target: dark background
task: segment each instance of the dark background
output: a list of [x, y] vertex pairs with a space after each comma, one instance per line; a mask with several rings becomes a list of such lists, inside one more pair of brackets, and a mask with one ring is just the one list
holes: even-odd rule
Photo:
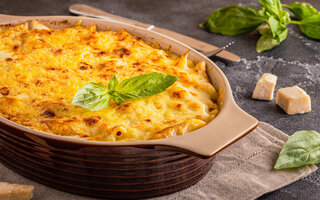
[[[209, 14], [216, 9], [232, 5], [259, 7], [258, 0], [172, 0], [108, 0], [104, 1], [74, 0], [30, 0], [0, 0], [0, 13], [15, 15], [69, 15], [68, 7], [75, 3], [83, 3], [100, 8], [108, 12], [179, 32], [218, 46], [223, 46], [232, 41], [236, 42], [227, 49], [239, 55], [243, 59], [238, 63], [233, 63], [212, 58], [224, 72], [229, 80], [233, 91], [234, 98], [240, 107], [261, 121], [267, 122], [290, 135], [299, 130], [315, 130], [320, 132], [320, 105], [320, 42], [306, 37], [302, 35], [297, 25], [292, 24], [288, 26], [289, 31], [287, 39], [279, 46], [269, 51], [260, 54], [256, 53], [255, 48], [259, 35], [255, 33], [232, 37], [213, 34], [198, 28], [198, 24], [204, 22]], [[256, 82], [261, 75], [266, 72], [276, 74], [278, 78], [276, 89], [296, 85], [302, 88], [311, 96], [312, 106], [312, 111], [308, 114], [288, 116], [275, 104], [275, 100], [269, 102], [252, 100], [251, 96]], [[320, 171], [318, 170], [309, 176], [290, 185], [268, 194], [264, 195], [258, 199], [320, 199]], [[319, 10], [320, 10], [320, 0], [305, 0]], [[289, 4], [295, 1], [289, 0], [282, 0], [282, 3]]]

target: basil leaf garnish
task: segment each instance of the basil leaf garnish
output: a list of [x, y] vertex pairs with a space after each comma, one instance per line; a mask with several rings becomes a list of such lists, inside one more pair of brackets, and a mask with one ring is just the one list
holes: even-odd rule
[[225, 8], [216, 10], [208, 17], [207, 22], [200, 24], [200, 27], [209, 30], [210, 32], [219, 33], [226, 35], [230, 35], [232, 36], [241, 34], [255, 30], [258, 26], [265, 22], [266, 22], [267, 18], [261, 14], [258, 9], [253, 8], [249, 7], [237, 6], [230, 6]]
[[108, 85], [108, 88], [110, 91], [116, 89], [114, 88], [118, 85], [118, 81], [114, 74], [113, 75]]
[[118, 84], [115, 90], [117, 91], [120, 96], [121, 97], [125, 99], [135, 99], [154, 95], [160, 93], [164, 91], [178, 80], [178, 78], [177, 77], [156, 72], [151, 73], [138, 76], [128, 79], [124, 80]]
[[78, 89], [78, 90], [73, 99], [72, 104], [85, 108], [92, 111], [102, 110], [108, 106], [110, 102], [110, 96], [117, 103], [125, 103], [123, 99], [135, 99], [154, 95], [160, 93], [164, 91], [178, 80], [177, 77], [156, 72], [151, 72], [153, 73], [146, 74], [123, 80], [123, 81], [118, 84], [117, 78], [113, 75], [108, 85], [108, 89], [103, 85], [96, 83], [91, 82]]
[[73, 105], [77, 105], [87, 109], [93, 111], [101, 110], [108, 106], [110, 102], [110, 97], [107, 89], [104, 85], [92, 82], [90, 82], [83, 86], [83, 87], [79, 88], [73, 99], [72, 103]]
[[116, 103], [126, 103], [124, 101], [118, 93], [119, 92], [115, 92], [111, 95], [113, 99]]
[[309, 130], [302, 130], [304, 131], [299, 131], [293, 134], [287, 141], [284, 145], [274, 166], [275, 169], [283, 169], [300, 167], [306, 165], [312, 164], [316, 164], [320, 162], [320, 134], [315, 131]]
[[301, 20], [307, 17], [311, 16], [315, 14], [318, 14], [318, 12], [311, 4], [303, 2], [295, 2], [289, 5], [283, 5], [283, 7], [284, 7], [291, 11], [294, 15], [297, 20]]

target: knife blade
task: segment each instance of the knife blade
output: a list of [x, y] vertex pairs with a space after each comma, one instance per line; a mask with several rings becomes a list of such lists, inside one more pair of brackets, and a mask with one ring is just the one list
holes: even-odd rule
[[[69, 7], [69, 11], [74, 14], [79, 15], [103, 19], [125, 23], [137, 26], [160, 33], [187, 44], [187, 45], [203, 52], [212, 51], [219, 49], [219, 47], [209, 44], [188, 36], [172, 31], [167, 29], [156, 27], [153, 25], [144, 23], [134, 20], [119, 16], [111, 14], [99, 9], [83, 4], [74, 4]], [[230, 52], [224, 50], [219, 53], [215, 56], [235, 62], [240, 62], [240, 57]]]

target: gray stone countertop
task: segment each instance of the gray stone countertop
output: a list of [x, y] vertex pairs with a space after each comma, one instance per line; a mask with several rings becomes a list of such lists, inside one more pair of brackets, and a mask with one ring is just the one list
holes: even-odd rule
[[[94, 6], [115, 14], [179, 32], [218, 46], [222, 46], [232, 41], [236, 43], [227, 49], [237, 54], [243, 59], [238, 64], [213, 58], [214, 62], [220, 67], [230, 81], [234, 97], [240, 107], [261, 121], [269, 123], [290, 135], [299, 130], [313, 130], [320, 131], [320, 42], [308, 38], [302, 34], [297, 26], [292, 24], [288, 26], [289, 31], [287, 39], [279, 46], [269, 51], [259, 54], [254, 49], [259, 36], [253, 33], [232, 37], [209, 33], [199, 28], [198, 24], [204, 21], [209, 14], [216, 9], [232, 5], [239, 5], [259, 7], [258, 0], [226, 0], [222, 1], [214, 0], [161, 0], [156, 1], [146, 0], [110, 0], [106, 1], [72, 0], [0, 0], [0, 13], [16, 15], [69, 15], [68, 7], [75, 3], [83, 3]], [[270, 102], [257, 101], [250, 98], [256, 82], [261, 75], [266, 72], [275, 74], [279, 77], [276, 89], [289, 86], [297, 85], [302, 88], [311, 96], [312, 110], [309, 114], [288, 116], [276, 105], [274, 100]], [[268, 194], [264, 195], [258, 199], [320, 199], [320, 170], [305, 178]], [[320, 11], [320, 5], [319, 0], [304, 0], [310, 3]], [[294, 0], [282, 0], [282, 3], [291, 4]]]

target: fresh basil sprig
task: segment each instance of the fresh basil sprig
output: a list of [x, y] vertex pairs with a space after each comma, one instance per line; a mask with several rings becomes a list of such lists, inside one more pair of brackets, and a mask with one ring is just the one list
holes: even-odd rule
[[107, 87], [101, 84], [90, 82], [83, 86], [84, 87], [79, 88], [73, 99], [72, 104], [85, 108], [92, 111], [96, 111], [101, 110], [105, 108], [109, 105], [111, 96], [116, 103], [125, 103], [123, 99], [134, 99], [141, 98], [154, 95], [160, 93], [164, 91], [178, 80], [178, 77], [164, 74], [156, 72], [151, 72], [153, 73], [146, 74], [123, 80], [119, 84], [117, 79], [113, 73], [113, 75]]
[[[308, 3], [302, 3], [298, 2], [288, 5], [281, 4], [280, 0], [258, 0], [262, 8], [261, 10], [244, 6], [231, 6], [216, 10], [208, 17], [205, 23], [200, 24], [200, 27], [214, 33], [219, 33], [225, 35], [230, 35], [232, 36], [250, 32], [258, 28], [259, 32], [262, 36], [258, 40], [256, 48], [258, 53], [271, 49], [279, 44], [286, 39], [288, 32], [286, 25], [292, 23], [299, 24], [301, 32], [311, 38], [320, 39], [320, 13]], [[284, 7], [291, 11], [299, 21], [292, 21], [288, 12], [282, 9]], [[261, 33], [261, 29], [268, 30]], [[263, 26], [263, 28], [259, 27]]]
[[309, 130], [305, 130], [303, 131], [299, 131], [293, 134], [287, 141], [284, 145], [274, 166], [275, 169], [284, 169], [300, 167], [306, 165], [312, 164], [316, 164], [320, 162], [320, 134], [315, 131]]

